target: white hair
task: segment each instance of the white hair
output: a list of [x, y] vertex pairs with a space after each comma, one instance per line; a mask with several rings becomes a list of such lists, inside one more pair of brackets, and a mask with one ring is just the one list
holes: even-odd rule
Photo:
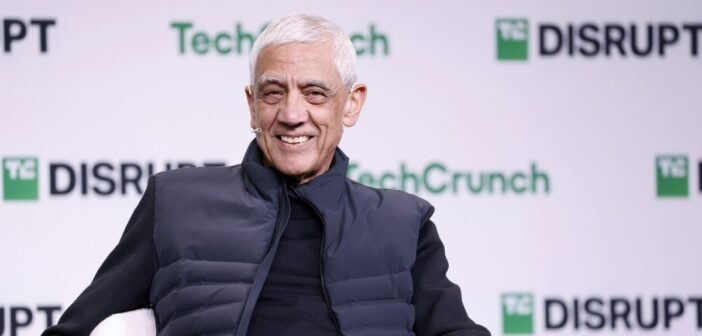
[[270, 23], [258, 37], [252, 47], [249, 65], [252, 86], [256, 83], [255, 72], [262, 50], [268, 46], [273, 46], [296, 42], [311, 43], [330, 43], [333, 47], [336, 69], [342, 81], [347, 88], [351, 88], [356, 80], [356, 51], [351, 41], [344, 31], [326, 19], [316, 16], [300, 13], [293, 13], [280, 18]]

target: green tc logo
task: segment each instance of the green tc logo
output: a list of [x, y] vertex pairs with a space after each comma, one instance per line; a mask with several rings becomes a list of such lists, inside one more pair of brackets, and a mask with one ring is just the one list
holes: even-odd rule
[[687, 156], [681, 155], [661, 155], [656, 157], [656, 178], [657, 196], [662, 197], [684, 197], [688, 196], [688, 181], [689, 179], [688, 160]]
[[529, 36], [528, 19], [502, 18], [496, 20], [496, 31], [497, 59], [501, 61], [505, 60], [516, 61], [524, 61], [528, 59], [528, 38]]
[[533, 326], [533, 320], [534, 302], [533, 295], [529, 293], [508, 293], [502, 295], [501, 300], [503, 323], [503, 334], [532, 334], [534, 329]]
[[6, 200], [38, 200], [38, 163], [36, 158], [26, 157], [12, 157], [10, 158], [3, 158], [3, 184], [4, 182], [3, 197]]

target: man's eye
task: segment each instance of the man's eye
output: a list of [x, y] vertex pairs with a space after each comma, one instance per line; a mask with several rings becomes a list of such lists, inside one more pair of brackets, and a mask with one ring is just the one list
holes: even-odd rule
[[283, 98], [285, 94], [282, 90], [264, 90], [261, 95], [262, 100], [267, 104], [276, 104], [280, 102]]
[[283, 94], [282, 91], [265, 91], [263, 94], [264, 97], [266, 97], [281, 96]]
[[316, 90], [312, 90], [305, 93], [306, 99], [309, 102], [315, 104], [320, 104], [324, 102], [325, 102], [328, 97], [328, 96], [325, 91]]

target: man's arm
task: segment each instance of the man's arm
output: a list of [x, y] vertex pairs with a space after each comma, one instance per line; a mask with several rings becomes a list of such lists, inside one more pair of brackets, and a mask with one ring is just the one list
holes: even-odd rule
[[149, 306], [149, 291], [157, 265], [157, 261], [152, 238], [154, 223], [154, 192], [153, 179], [151, 177], [144, 195], [131, 217], [118, 244], [103, 263], [92, 282], [68, 308], [59, 320], [58, 324], [44, 331], [41, 336], [88, 336], [101, 321], [113, 314]]
[[420, 228], [416, 262], [412, 270], [414, 285], [413, 303], [416, 311], [415, 332], [417, 336], [433, 336], [437, 335], [452, 336], [490, 336], [489, 330], [475, 323], [468, 317], [462, 302], [460, 288], [449, 280], [446, 275], [448, 268], [448, 262], [445, 256], [444, 247], [440, 239], [435, 224], [427, 218]]

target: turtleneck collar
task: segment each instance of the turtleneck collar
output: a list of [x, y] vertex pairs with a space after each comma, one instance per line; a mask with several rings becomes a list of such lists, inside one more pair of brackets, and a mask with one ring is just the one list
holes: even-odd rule
[[[302, 185], [292, 185], [298, 194], [312, 203], [320, 210], [335, 210], [339, 208], [344, 197], [345, 181], [348, 168], [348, 157], [337, 147], [330, 167], [326, 172], [319, 176]], [[273, 168], [264, 165], [262, 154], [255, 139], [249, 145], [243, 159], [242, 164], [246, 177], [249, 181], [261, 195], [267, 198], [277, 194], [279, 187], [285, 180], [285, 176]]]

